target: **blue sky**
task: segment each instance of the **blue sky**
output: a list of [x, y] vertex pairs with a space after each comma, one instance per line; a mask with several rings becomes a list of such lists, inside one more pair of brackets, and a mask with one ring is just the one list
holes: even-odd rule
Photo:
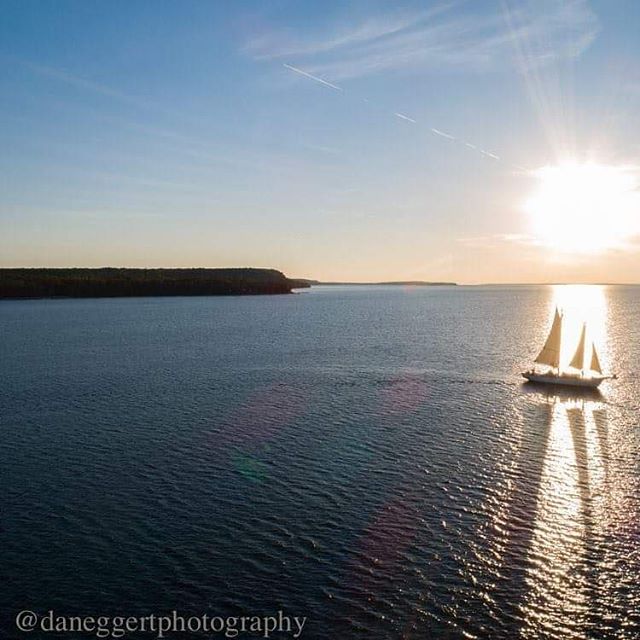
[[[640, 270], [635, 241], [589, 254], [569, 254], [534, 237], [524, 203], [536, 187], [540, 168], [575, 158], [635, 172], [639, 163], [638, 114], [640, 110], [640, 6], [634, 2], [589, 2], [577, 0], [380, 3], [372, 2], [85, 2], [5, 0], [0, 28], [0, 165], [0, 265], [5, 266], [260, 266], [280, 268], [288, 274], [326, 279], [442, 279], [470, 282], [589, 280], [638, 282]], [[322, 84], [290, 66], [333, 85]]]

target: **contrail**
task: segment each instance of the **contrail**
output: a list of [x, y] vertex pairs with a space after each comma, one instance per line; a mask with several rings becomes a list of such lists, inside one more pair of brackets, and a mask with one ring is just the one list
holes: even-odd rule
[[329, 87], [335, 90], [342, 91], [344, 90], [342, 88], [323, 79], [304, 71], [289, 64], [283, 63], [284, 67], [290, 70], [313, 80], [324, 85]]
[[431, 131], [437, 135], [451, 140], [455, 140], [457, 139], [453, 136], [435, 128], [431, 128]]
[[482, 149], [478, 149], [479, 152], [488, 157], [492, 158], [496, 160], [500, 160], [500, 157], [497, 155], [493, 153]]
[[412, 123], [417, 123], [417, 121], [401, 113], [397, 113], [398, 112], [394, 113], [394, 115], [401, 119], [408, 121]]
[[[430, 127], [430, 131], [434, 134], [450, 140], [454, 142], [463, 144], [467, 147], [486, 157], [499, 161], [502, 159], [499, 156], [462, 139], [459, 139], [437, 128]], [[289, 64], [283, 63], [283, 66], [287, 69], [317, 82], [338, 91], [344, 92], [343, 88], [321, 78]], [[393, 116], [413, 124], [418, 124], [418, 121], [400, 112], [393, 112]], [[370, 100], [366, 98], [362, 98], [363, 102], [371, 104]], [[520, 171], [522, 167], [517, 167]]]

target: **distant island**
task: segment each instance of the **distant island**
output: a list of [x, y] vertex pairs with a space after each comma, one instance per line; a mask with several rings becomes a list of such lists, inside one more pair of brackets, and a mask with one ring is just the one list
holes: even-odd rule
[[457, 286], [457, 283], [453, 282], [442, 282], [420, 281], [393, 281], [371, 282], [338, 282], [331, 281], [327, 282], [308, 279], [295, 279], [295, 282], [306, 283], [306, 286], [323, 285], [328, 285], [335, 286], [339, 285], [346, 286], [373, 286], [389, 285], [396, 286]]
[[120, 297], [155, 296], [251, 295], [262, 294], [290, 294], [294, 288], [310, 287], [305, 282], [288, 279], [283, 273], [275, 269], [239, 268], [208, 269], [204, 268], [180, 269], [87, 268], [0, 268], [0, 299]]

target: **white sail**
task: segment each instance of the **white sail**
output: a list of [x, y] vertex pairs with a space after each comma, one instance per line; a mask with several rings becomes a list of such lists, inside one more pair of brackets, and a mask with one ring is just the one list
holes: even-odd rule
[[557, 308], [556, 308], [554, 320], [548, 337], [543, 348], [535, 360], [536, 363], [548, 365], [552, 367], [558, 368], [560, 363], [561, 344], [562, 324], [562, 319]]
[[592, 351], [590, 369], [598, 374], [602, 374], [602, 370], [595, 346], [593, 343], [592, 347]]
[[585, 368], [585, 354], [586, 332], [586, 322], [583, 326], [579, 342], [577, 348], [573, 357], [569, 365], [571, 367], [582, 370]]

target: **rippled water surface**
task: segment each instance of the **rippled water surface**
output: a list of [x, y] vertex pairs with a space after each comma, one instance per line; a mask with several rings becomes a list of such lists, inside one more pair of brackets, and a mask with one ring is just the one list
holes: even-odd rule
[[[1, 631], [14, 633], [13, 616], [20, 609], [88, 614], [140, 614], [169, 611], [234, 615], [271, 613], [279, 609], [309, 618], [303, 637], [315, 639], [380, 638], [640, 638], [640, 377], [640, 287], [466, 287], [450, 288], [320, 287], [292, 296], [221, 298], [168, 298], [0, 302], [0, 465]], [[621, 378], [604, 384], [601, 397], [557, 397], [524, 387], [518, 373], [528, 367], [544, 339], [556, 301], [576, 320], [589, 320], [604, 366]]]

